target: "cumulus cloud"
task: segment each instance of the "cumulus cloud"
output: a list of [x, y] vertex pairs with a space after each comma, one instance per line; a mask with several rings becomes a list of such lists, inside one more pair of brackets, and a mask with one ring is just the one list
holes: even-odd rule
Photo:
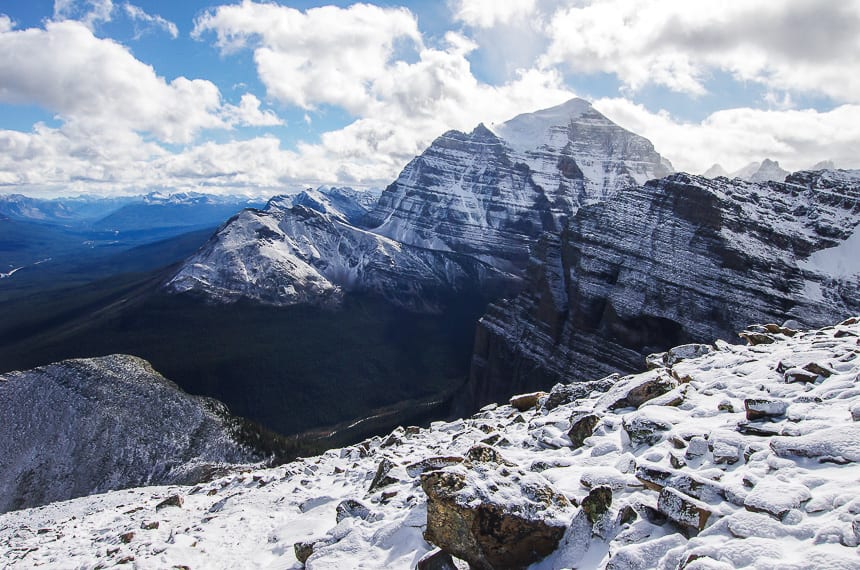
[[99, 23], [111, 21], [114, 8], [112, 0], [54, 0], [54, 20], [58, 21], [67, 20], [78, 20], [91, 29]]
[[453, 0], [450, 4], [454, 17], [468, 25], [481, 28], [489, 28], [502, 24], [509, 24], [517, 19], [528, 17], [533, 14], [536, 8], [536, 0]]
[[149, 133], [166, 142], [189, 142], [202, 128], [224, 128], [228, 125], [218, 114], [221, 104], [219, 89], [212, 82], [179, 77], [169, 82], [156, 74], [152, 67], [139, 61], [123, 46], [110, 40], [97, 38], [84, 24], [76, 21], [47, 22], [46, 28], [11, 31], [0, 34], [0, 102], [37, 104], [56, 113], [64, 122], [77, 123], [94, 131], [124, 129]]
[[226, 105], [224, 109], [224, 114], [229, 120], [232, 123], [248, 126], [273, 126], [282, 125], [283, 121], [271, 110], [260, 110], [261, 102], [254, 94], [246, 93], [241, 97], [239, 106]]
[[650, 83], [662, 85], [679, 92], [700, 95], [707, 91], [707, 82], [713, 72], [727, 72], [737, 80], [756, 82], [773, 89], [822, 94], [844, 102], [860, 102], [860, 61], [856, 56], [860, 48], [860, 0], [788, 0], [781, 2], [766, 0], [728, 0], [724, 2], [701, 0], [607, 0], [581, 3], [559, 10], [553, 15], [547, 28], [552, 43], [542, 58], [543, 66], [562, 64], [574, 72], [615, 74], [630, 90], [635, 91]]
[[361, 113], [370, 102], [365, 85], [385, 72], [399, 41], [404, 48], [421, 48], [421, 38], [415, 18], [408, 10], [401, 8], [383, 8], [366, 4], [357, 4], [345, 9], [329, 6], [302, 11], [273, 4], [260, 4], [246, 1], [239, 5], [222, 6], [201, 16], [195, 23], [193, 34], [197, 38], [210, 30], [216, 33], [216, 45], [226, 52], [252, 46], [258, 72], [270, 95], [282, 101], [308, 109], [320, 104], [337, 105], [353, 113]]
[[651, 140], [659, 152], [671, 160], [676, 169], [694, 173], [701, 173], [716, 162], [730, 171], [736, 170], [754, 160], [769, 158], [778, 160], [783, 167], [793, 171], [808, 168], [822, 160], [832, 159], [839, 167], [860, 168], [860, 105], [845, 104], [828, 111], [804, 110], [765, 110], [746, 108], [727, 109], [716, 112], [699, 122], [686, 122], [678, 120], [665, 111], [655, 113], [625, 98], [606, 98], [593, 102], [596, 108], [618, 124]]
[[136, 37], [138, 38], [152, 29], [165, 31], [174, 39], [178, 38], [179, 33], [176, 24], [158, 15], [153, 15], [146, 12], [141, 8], [135, 5], [126, 2], [123, 7], [127, 16], [136, 24]]
[[317, 179], [362, 184], [385, 184], [391, 181], [402, 167], [436, 137], [450, 128], [471, 129], [480, 121], [490, 122], [506, 119], [525, 109], [535, 109], [559, 103], [573, 96], [555, 70], [519, 70], [511, 80], [495, 87], [481, 82], [473, 75], [468, 56], [478, 46], [469, 37], [449, 30], [438, 47], [426, 45], [414, 14], [403, 8], [390, 9], [360, 4], [343, 9], [330, 6], [302, 12], [288, 7], [246, 1], [241, 4], [220, 7], [198, 18], [193, 34], [202, 40], [211, 32], [215, 37], [215, 44], [227, 55], [241, 49], [252, 50], [258, 73], [271, 98], [312, 111], [322, 105], [337, 105], [357, 118], [343, 129], [322, 134], [319, 144], [299, 144], [297, 150], [305, 171]]

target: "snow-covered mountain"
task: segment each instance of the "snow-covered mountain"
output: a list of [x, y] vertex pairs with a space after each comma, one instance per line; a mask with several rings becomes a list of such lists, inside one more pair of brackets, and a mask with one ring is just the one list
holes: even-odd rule
[[[765, 182], [770, 181], [783, 182], [790, 172], [781, 168], [778, 162], [767, 158], [760, 162], [752, 162], [732, 173], [727, 172], [721, 165], [715, 164], [702, 174], [703, 177], [708, 178], [726, 177], [731, 179], [738, 178], [748, 181], [755, 182]], [[813, 166], [810, 170], [835, 169], [832, 161], [824, 161]]]
[[526, 264], [529, 246], [545, 231], [559, 231], [566, 218], [583, 205], [609, 199], [621, 190], [671, 173], [671, 165], [656, 152], [649, 141], [614, 124], [581, 99], [574, 99], [560, 106], [518, 116], [491, 129], [479, 124], [470, 134], [450, 130], [434, 141], [427, 150], [408, 164], [396, 181], [386, 188], [368, 220], [375, 232], [408, 244], [467, 253], [506, 270], [522, 270]]
[[320, 212], [334, 215], [355, 226], [360, 226], [364, 219], [371, 210], [380, 196], [380, 191], [370, 190], [357, 191], [347, 187], [321, 187], [317, 189], [307, 189], [294, 196], [291, 201], [292, 205], [301, 205]]
[[751, 345], [686, 345], [649, 358], [650, 372], [554, 386], [550, 392], [514, 396], [507, 405], [489, 405], [472, 417], [451, 422], [435, 422], [428, 428], [398, 428], [388, 435], [270, 469], [241, 470], [195, 486], [147, 487], [113, 492], [0, 515], [0, 564], [8, 568], [90, 568], [132, 563], [139, 568], [307, 568], [312, 570], [358, 568], [471, 568], [716, 570], [738, 568], [857, 569], [860, 538], [860, 500], [855, 489], [860, 476], [860, 347], [860, 318], [805, 333], [773, 325], [744, 331]]
[[783, 183], [758, 183], [676, 174], [621, 193], [613, 200], [580, 209], [563, 232], [547, 237], [535, 250], [535, 262], [529, 270], [525, 290], [515, 299], [494, 304], [479, 323], [470, 389], [478, 404], [502, 394], [548, 385], [567, 377], [635, 370], [643, 355], [681, 342], [701, 342], [713, 338], [729, 338], [746, 322], [782, 322], [789, 318], [814, 327], [860, 311], [860, 268], [858, 246], [860, 219], [860, 171], [796, 172]]
[[345, 293], [353, 291], [377, 294], [396, 304], [417, 309], [436, 310], [438, 299], [481, 283], [490, 287], [510, 281], [512, 277], [468, 256], [406, 245], [350, 224], [342, 206], [336, 207], [318, 193], [305, 193], [294, 200], [286, 197], [272, 199], [264, 210], [247, 209], [228, 221], [201, 250], [187, 260], [166, 285], [167, 290], [175, 293], [196, 292], [218, 302], [231, 302], [243, 298], [276, 305], [309, 304], [335, 306], [341, 302]]
[[65, 361], [27, 371], [0, 374], [0, 512], [34, 506], [114, 489], [155, 484], [191, 483], [213, 476], [229, 465], [257, 463], [263, 458], [239, 439], [242, 421], [231, 416], [222, 404], [212, 399], [190, 396], [152, 369], [147, 362], [133, 356], [114, 355], [106, 357]]

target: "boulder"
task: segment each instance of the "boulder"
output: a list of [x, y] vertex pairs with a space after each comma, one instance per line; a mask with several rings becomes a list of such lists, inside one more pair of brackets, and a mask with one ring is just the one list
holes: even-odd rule
[[601, 379], [593, 381], [564, 384], [558, 383], [551, 390], [543, 404], [545, 410], [550, 411], [560, 406], [572, 403], [577, 400], [589, 397], [594, 392], [605, 392], [611, 388], [620, 378], [620, 374], [613, 374]]
[[491, 463], [482, 463], [468, 469], [463, 465], [424, 473], [421, 477], [421, 487], [427, 495], [427, 528], [424, 539], [452, 555], [466, 561], [475, 569], [488, 570], [495, 568], [523, 568], [541, 559], [556, 549], [570, 520], [573, 508], [565, 496], [555, 490], [539, 475]]
[[366, 519], [370, 515], [370, 511], [368, 507], [359, 501], [352, 499], [347, 499], [338, 504], [336, 508], [336, 522], [338, 523], [347, 518], [357, 518]]
[[797, 483], [788, 483], [772, 477], [768, 477], [759, 481], [748, 495], [744, 501], [744, 508], [749, 511], [769, 514], [779, 519], [783, 518], [793, 509], [799, 508], [803, 502], [808, 501], [811, 497], [809, 488]]
[[765, 398], [752, 398], [743, 400], [746, 412], [747, 419], [751, 421], [774, 418], [779, 417], [784, 415], [788, 407], [788, 403], [782, 400]]
[[182, 497], [178, 495], [172, 495], [162, 501], [156, 505], [156, 512], [160, 510], [167, 507], [182, 507], [184, 501]]
[[605, 485], [601, 485], [591, 489], [589, 494], [582, 500], [581, 507], [592, 524], [596, 523], [610, 508], [612, 501], [612, 491], [610, 487]]
[[465, 457], [471, 462], [476, 463], [491, 463], [512, 466], [516, 465], [506, 459], [505, 459], [499, 451], [490, 445], [479, 443], [469, 449]]
[[630, 544], [622, 547], [615, 552], [605, 566], [605, 570], [645, 570], [657, 568], [662, 558], [671, 550], [685, 545], [687, 541], [684, 537], [678, 534], [671, 534], [666, 536], [639, 544]]
[[394, 468], [394, 464], [387, 458], [383, 458], [379, 464], [375, 475], [367, 492], [372, 492], [384, 486], [390, 485], [398, 482], [398, 480], [387, 475]]
[[679, 525], [699, 531], [703, 530], [709, 518], [712, 513], [708, 505], [672, 488], [666, 487], [660, 493], [658, 500], [658, 510]]
[[637, 408], [642, 404], [673, 389], [677, 386], [677, 381], [665, 373], [665, 370], [657, 369], [649, 372], [633, 376], [629, 376], [621, 379], [605, 394], [595, 404], [595, 411], [612, 410], [630, 407]]
[[458, 570], [450, 554], [442, 550], [437, 548], [424, 555], [417, 563], [414, 570]]
[[708, 354], [714, 351], [713, 346], [705, 344], [687, 344], [672, 348], [666, 353], [665, 362], [669, 367], [680, 361], [700, 357]]
[[438, 456], [427, 458], [411, 464], [406, 467], [407, 474], [411, 477], [417, 477], [426, 471], [437, 470], [445, 467], [462, 463], [465, 459], [459, 456]]
[[780, 457], [796, 456], [814, 458], [821, 460], [835, 460], [835, 462], [860, 462], [860, 424], [850, 424], [845, 426], [821, 429], [808, 434], [794, 437], [775, 437], [770, 440], [770, 448]]
[[548, 395], [544, 392], [540, 391], [531, 393], [523, 394], [512, 397], [509, 402], [512, 407], [522, 412], [537, 406], [541, 397]]
[[314, 541], [308, 541], [306, 542], [298, 542], [294, 544], [294, 552], [297, 560], [303, 565], [307, 560], [314, 552]]
[[651, 414], [647, 414], [641, 413], [634, 413], [626, 414], [622, 421], [622, 428], [627, 435], [632, 446], [636, 446], [642, 444], [654, 445], [660, 442], [663, 438], [665, 432], [671, 430], [672, 424]]
[[585, 439], [593, 434], [595, 428], [600, 420], [599, 416], [585, 412], [577, 412], [572, 415], [570, 419], [571, 427], [568, 432], [568, 436], [571, 441], [573, 449], [577, 449], [583, 445]]

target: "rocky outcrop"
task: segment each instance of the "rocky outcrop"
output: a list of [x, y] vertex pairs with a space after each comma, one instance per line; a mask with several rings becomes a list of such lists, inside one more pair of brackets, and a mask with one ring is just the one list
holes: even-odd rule
[[814, 327], [860, 310], [860, 265], [851, 254], [860, 238], [860, 171], [820, 171], [795, 173], [783, 183], [754, 183], [676, 174], [618, 194], [613, 200], [580, 209], [562, 233], [544, 238], [535, 248], [535, 263], [529, 268], [525, 290], [514, 299], [493, 304], [480, 322], [476, 337], [469, 391], [477, 404], [498, 399], [498, 395], [546, 388], [563, 379], [585, 378], [640, 369], [643, 356], [679, 344], [719, 338], [730, 340], [750, 322], [780, 323], [789, 318]]
[[366, 222], [378, 233], [407, 244], [466, 253], [502, 269], [516, 272], [525, 268], [531, 246], [544, 231], [560, 231], [565, 219], [583, 205], [608, 199], [625, 188], [671, 172], [671, 167], [654, 149], [650, 142], [614, 124], [581, 99], [575, 99], [557, 107], [521, 115], [491, 129], [479, 124], [471, 133], [451, 131], [436, 139], [427, 150], [408, 164], [396, 181], [386, 188]]
[[127, 355], [114, 355], [99, 358], [64, 361], [27, 371], [0, 374], [0, 512], [28, 507], [109, 490], [144, 485], [191, 482], [215, 475], [229, 465], [255, 462], [263, 459], [240, 441], [240, 420], [231, 416], [222, 404], [214, 400], [189, 395], [154, 371], [146, 361]]
[[245, 299], [281, 306], [305, 303], [326, 306], [338, 306], [347, 292], [362, 292], [376, 294], [395, 304], [418, 310], [437, 310], [441, 300], [464, 290], [474, 290], [481, 284], [490, 292], [511, 282], [514, 278], [468, 256], [408, 246], [351, 225], [345, 214], [324, 201], [312, 202], [308, 194], [295, 205], [283, 199], [271, 201], [265, 210], [245, 210], [227, 222], [200, 251], [186, 261], [164, 287], [172, 293], [197, 293], [217, 302], [232, 302]]
[[421, 486], [427, 496], [427, 529], [424, 535], [427, 541], [440, 547], [448, 553], [469, 563], [471, 568], [486, 570], [501, 568], [524, 568], [546, 556], [555, 549], [564, 534], [572, 507], [567, 498], [553, 488], [539, 475], [528, 473], [493, 460], [488, 456], [486, 460], [426, 473], [421, 476]]

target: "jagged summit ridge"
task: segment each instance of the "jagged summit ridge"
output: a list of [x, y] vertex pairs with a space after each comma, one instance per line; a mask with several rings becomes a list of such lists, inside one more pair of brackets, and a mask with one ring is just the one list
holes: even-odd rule
[[396, 181], [385, 190], [366, 222], [376, 232], [412, 245], [463, 252], [508, 270], [523, 270], [528, 258], [528, 248], [544, 231], [559, 231], [565, 220], [582, 205], [608, 199], [624, 189], [671, 172], [671, 166], [654, 149], [649, 141], [614, 124], [581, 99], [575, 99], [557, 107], [518, 116], [506, 123], [488, 128], [481, 124], [469, 134], [452, 130], [436, 139], [427, 150], [408, 164]]
[[428, 428], [397, 428], [391, 434], [271, 469], [238, 472], [192, 487], [153, 487], [113, 492], [0, 516], [0, 541], [16, 546], [0, 553], [9, 568], [88, 566], [132, 560], [140, 566], [229, 568], [270, 566], [321, 569], [376, 567], [411, 569], [426, 555], [443, 564], [449, 552], [479, 568], [502, 558], [514, 567], [616, 570], [634, 568], [806, 568], [855, 568], [860, 538], [856, 482], [860, 476], [860, 398], [855, 387], [860, 369], [860, 318], [818, 330], [800, 331], [774, 325], [752, 327], [743, 333], [752, 344], [685, 345], [648, 358], [652, 369], [640, 374], [556, 386], [548, 393], [528, 394], [488, 406], [470, 418], [433, 424]]
[[355, 291], [376, 293], [396, 304], [415, 309], [435, 310], [437, 297], [482, 283], [504, 282], [510, 278], [491, 267], [468, 257], [409, 246], [352, 225], [348, 221], [349, 215], [326, 200], [314, 201], [312, 193], [304, 193], [295, 200], [295, 205], [284, 198], [272, 199], [265, 210], [245, 210], [227, 222], [200, 251], [190, 258], [166, 284], [167, 290], [177, 293], [197, 292], [219, 302], [231, 302], [244, 298], [275, 305], [311, 304], [336, 307], [346, 292]]

